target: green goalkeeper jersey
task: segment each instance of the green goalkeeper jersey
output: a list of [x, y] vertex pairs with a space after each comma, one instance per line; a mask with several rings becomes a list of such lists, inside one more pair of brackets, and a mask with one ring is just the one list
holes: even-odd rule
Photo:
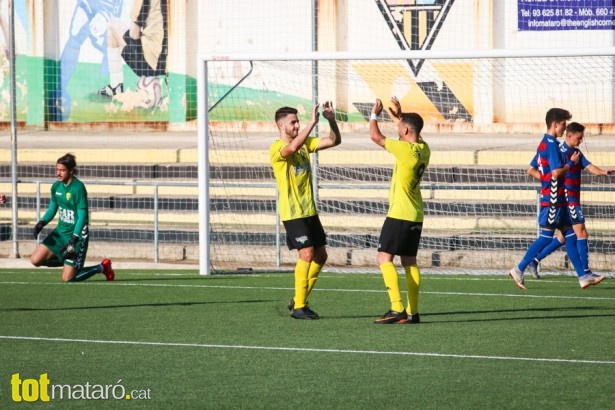
[[61, 181], [54, 182], [51, 188], [51, 196], [50, 205], [42, 220], [48, 223], [54, 218], [56, 213], [59, 213], [59, 222], [54, 230], [67, 239], [72, 235], [81, 236], [82, 228], [89, 223], [87, 196], [87, 192], [83, 183], [74, 176], [71, 181], [68, 185], [64, 185]]
[[389, 207], [387, 216], [392, 218], [414, 222], [422, 222], [424, 217], [423, 203], [420, 188], [420, 183], [423, 175], [429, 163], [430, 157], [430, 148], [422, 139], [417, 143], [410, 143], [405, 141], [395, 140], [387, 138], [385, 144], [385, 149], [395, 156], [395, 162], [389, 194]]
[[295, 153], [286, 158], [282, 158], [281, 151], [288, 143], [281, 140], [277, 140], [273, 142], [270, 148], [270, 160], [273, 171], [279, 190], [279, 201], [278, 205], [281, 220], [285, 221], [313, 216], [317, 214], [312, 187], [312, 179], [311, 166], [309, 154], [317, 150], [320, 138], [314, 137], [308, 137], [302, 147]]

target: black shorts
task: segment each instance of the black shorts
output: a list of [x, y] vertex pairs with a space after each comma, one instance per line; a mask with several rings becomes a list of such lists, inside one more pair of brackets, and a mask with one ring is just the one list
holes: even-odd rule
[[123, 37], [126, 44], [122, 51], [122, 56], [127, 65], [132, 69], [137, 76], [151, 77], [165, 74], [164, 63], [161, 65], [161, 59], [164, 53], [159, 56], [158, 64], [157, 67], [151, 67], [145, 59], [142, 43], [140, 39], [133, 39], [129, 34], [128, 30]]
[[286, 232], [287, 243], [289, 250], [298, 249], [296, 250], [312, 246], [315, 248], [321, 247], [326, 245], [326, 235], [319, 219], [318, 215], [309, 217], [284, 221], [283, 222]]
[[385, 252], [393, 255], [415, 257], [417, 256], [422, 230], [423, 222], [413, 222], [386, 217], [382, 228], [378, 248], [378, 252]]

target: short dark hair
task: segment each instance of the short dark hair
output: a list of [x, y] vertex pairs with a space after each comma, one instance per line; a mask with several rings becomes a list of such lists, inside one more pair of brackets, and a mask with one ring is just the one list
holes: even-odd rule
[[545, 120], [547, 127], [550, 127], [552, 122], [558, 122], [570, 120], [572, 116], [569, 111], [561, 108], [552, 108], [547, 111], [546, 115]]
[[566, 130], [569, 133], [579, 133], [584, 132], [585, 128], [585, 126], [577, 122], [572, 122], [568, 124]]
[[424, 125], [424, 121], [420, 115], [412, 112], [413, 113], [401, 113], [400, 121], [408, 125], [413, 128], [416, 134], [420, 135], [421, 132]]
[[73, 174], [76, 174], [76, 165], [77, 167], [76, 159], [75, 155], [74, 155], [70, 153], [66, 153], [65, 155], [59, 158], [58, 159], [56, 163], [65, 166], [68, 170], [73, 172]]
[[298, 110], [294, 108], [286, 106], [285, 106], [278, 109], [275, 114], [275, 121], [276, 123], [281, 119], [285, 117], [290, 114], [295, 114], [295, 116], [298, 112]]

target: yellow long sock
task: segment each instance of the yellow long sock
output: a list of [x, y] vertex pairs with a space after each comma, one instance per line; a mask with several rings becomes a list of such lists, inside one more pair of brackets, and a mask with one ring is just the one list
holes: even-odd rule
[[380, 265], [380, 269], [382, 273], [384, 281], [391, 303], [391, 310], [398, 312], [402, 312], [404, 310], [399, 283], [399, 276], [395, 267], [392, 262], [386, 262]]
[[294, 304], [294, 308], [296, 309], [304, 307], [306, 303], [308, 284], [308, 273], [310, 269], [310, 263], [305, 261], [301, 259], [298, 259], [295, 269], [295, 287]]
[[406, 275], [406, 282], [408, 302], [407, 313], [410, 314], [418, 314], [419, 299], [419, 291], [421, 279], [420, 271], [417, 265], [411, 265], [404, 268]]
[[308, 282], [306, 296], [306, 301], [309, 296], [318, 278], [320, 272], [321, 272], [323, 265], [321, 265], [313, 261], [312, 261], [309, 268], [308, 277], [307, 276]]

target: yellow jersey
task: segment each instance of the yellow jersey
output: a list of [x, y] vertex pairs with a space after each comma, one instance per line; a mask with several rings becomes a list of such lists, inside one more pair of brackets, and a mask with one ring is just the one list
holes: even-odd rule
[[289, 143], [279, 140], [274, 141], [270, 147], [270, 161], [279, 191], [278, 204], [281, 221], [285, 221], [313, 216], [317, 214], [312, 187], [312, 178], [311, 165], [309, 155], [317, 150], [320, 138], [312, 137], [308, 137], [302, 147], [295, 153], [285, 158], [282, 157], [281, 150]]
[[420, 185], [422, 177], [429, 163], [430, 157], [430, 149], [427, 143], [420, 139], [419, 143], [411, 143], [404, 141], [391, 139], [387, 138], [385, 142], [385, 149], [395, 156], [395, 163], [389, 193], [389, 207], [387, 216], [392, 218], [414, 222], [422, 222], [424, 217], [424, 211], [422, 197], [420, 190]]

